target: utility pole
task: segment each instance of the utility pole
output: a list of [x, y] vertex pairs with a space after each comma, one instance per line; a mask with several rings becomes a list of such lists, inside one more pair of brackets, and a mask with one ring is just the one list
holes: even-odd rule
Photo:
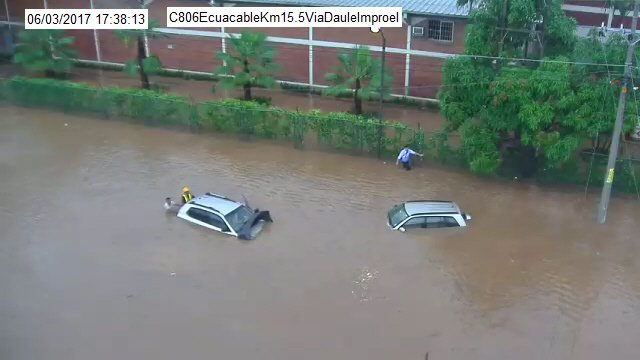
[[382, 52], [381, 56], [380, 83], [379, 99], [378, 130], [378, 137], [377, 156], [379, 160], [381, 158], [382, 146], [383, 129], [384, 125], [383, 118], [383, 103], [385, 70], [386, 39], [386, 38], [382, 29], [375, 26], [370, 28], [371, 32], [380, 34], [382, 39]]
[[509, 0], [504, 0], [503, 5], [501, 9], [500, 20], [501, 31], [500, 40], [498, 46], [498, 52], [496, 56], [499, 57], [495, 61], [496, 69], [500, 69], [500, 60], [501, 54], [503, 50], [504, 42], [507, 32], [506, 26], [507, 10]]
[[381, 157], [382, 145], [383, 129], [384, 125], [383, 118], [383, 104], [384, 92], [385, 68], [386, 41], [386, 39], [382, 30], [381, 29], [380, 33], [382, 37], [382, 43], [381, 68], [380, 73], [381, 79], [380, 79], [379, 102], [379, 117], [378, 141], [378, 145], [377, 154], [379, 160]]
[[612, 185], [614, 177], [615, 166], [619, 149], [619, 144], [622, 133], [626, 104], [626, 100], [632, 73], [632, 65], [635, 47], [637, 42], [635, 38], [638, 19], [640, 0], [635, 0], [633, 13], [631, 34], [626, 58], [624, 80], [621, 90], [617, 112], [616, 121], [614, 127], [608, 160], [607, 168], [605, 174], [605, 179], [601, 196], [598, 214], [598, 223], [603, 224], [606, 222], [607, 212], [610, 199]]

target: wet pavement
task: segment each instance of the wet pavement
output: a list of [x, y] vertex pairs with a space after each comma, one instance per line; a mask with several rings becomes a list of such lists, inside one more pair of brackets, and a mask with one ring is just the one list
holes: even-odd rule
[[[306, 151], [267, 142], [243, 142], [224, 136], [197, 135], [6, 106], [0, 118], [0, 268], [0, 360], [137, 359], [417, 359], [473, 359], [633, 359], [640, 351], [640, 284], [639, 201], [613, 198], [606, 226], [595, 225], [597, 194], [586, 196], [579, 189], [561, 191], [518, 183], [498, 183], [428, 166], [409, 172], [373, 159]], [[162, 204], [166, 196], [177, 197], [185, 184], [196, 193], [211, 191], [240, 199], [246, 195], [252, 206], [271, 211], [274, 220], [256, 240], [248, 242], [210, 232], [164, 214]], [[468, 229], [391, 232], [385, 225], [385, 211], [399, 201], [431, 198], [456, 200], [474, 218]]]

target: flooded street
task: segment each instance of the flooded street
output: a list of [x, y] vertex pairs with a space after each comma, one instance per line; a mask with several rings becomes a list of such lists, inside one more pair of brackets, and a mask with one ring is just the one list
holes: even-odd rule
[[[581, 189], [556, 190], [517, 183], [500, 183], [427, 166], [408, 172], [373, 159], [307, 151], [262, 141], [244, 142], [225, 136], [198, 135], [5, 106], [0, 121], [0, 360], [140, 359], [323, 359], [424, 359], [428, 351], [430, 360], [561, 359], [633, 359], [640, 351], [640, 230], [638, 201], [613, 198], [606, 227], [595, 225], [597, 193], [585, 199]], [[253, 207], [271, 211], [274, 221], [255, 241], [245, 242], [200, 228], [165, 214], [162, 205], [166, 195], [176, 199], [185, 184], [196, 194], [209, 191], [240, 199], [245, 195]], [[385, 213], [391, 206], [407, 199], [453, 199], [474, 218], [468, 229], [392, 232], [385, 225]]]

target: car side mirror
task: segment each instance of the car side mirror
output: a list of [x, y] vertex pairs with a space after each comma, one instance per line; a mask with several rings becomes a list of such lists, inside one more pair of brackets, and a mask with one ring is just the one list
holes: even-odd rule
[[468, 221], [472, 220], [471, 219], [471, 216], [467, 214], [463, 215], [465, 216], [465, 220]]
[[399, 227], [398, 230], [402, 232], [405, 232], [407, 230], [403, 227]]

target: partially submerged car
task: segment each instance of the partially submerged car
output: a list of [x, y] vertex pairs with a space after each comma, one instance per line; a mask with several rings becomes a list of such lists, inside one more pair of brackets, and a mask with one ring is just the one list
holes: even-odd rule
[[387, 225], [393, 230], [406, 231], [407, 229], [420, 228], [467, 227], [467, 222], [471, 220], [471, 216], [467, 214], [462, 213], [459, 207], [456, 203], [451, 201], [431, 200], [420, 200], [418, 201], [409, 201], [394, 206], [387, 214]]
[[262, 231], [266, 222], [273, 222], [269, 212], [250, 208], [246, 201], [242, 203], [217, 194], [208, 193], [196, 197], [182, 206], [177, 205], [168, 198], [166, 199], [165, 208], [167, 211], [176, 213], [178, 217], [192, 223], [245, 240], [252, 240]]

